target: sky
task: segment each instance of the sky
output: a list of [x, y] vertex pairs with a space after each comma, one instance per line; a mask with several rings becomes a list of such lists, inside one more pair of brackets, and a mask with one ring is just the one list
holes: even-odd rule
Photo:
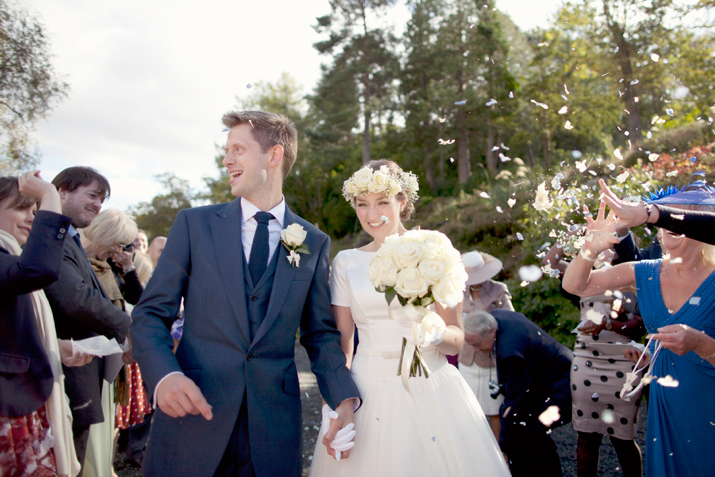
[[[275, 82], [284, 71], [295, 77], [306, 94], [311, 92], [319, 79], [321, 62], [328, 62], [329, 58], [320, 56], [312, 46], [320, 37], [312, 28], [317, 17], [330, 13], [329, 0], [151, 0], [19, 0], [41, 21], [49, 38], [55, 69], [70, 86], [69, 95], [38, 123], [34, 136], [42, 156], [40, 168], [45, 179], [50, 180], [64, 168], [77, 165], [93, 166], [111, 182], [112, 194], [104, 207], [124, 209], [162, 193], [162, 188], [155, 175], [169, 172], [189, 181], [194, 190], [204, 189], [203, 176], [217, 177], [218, 171], [214, 161], [219, 144], [222, 149], [226, 136], [219, 118], [226, 112], [236, 108], [237, 99], [250, 93], [249, 86], [261, 80]], [[562, 0], [497, 0], [496, 7], [508, 14], [522, 30], [546, 26]], [[401, 28], [409, 17], [405, 8], [401, 5], [389, 18]]]

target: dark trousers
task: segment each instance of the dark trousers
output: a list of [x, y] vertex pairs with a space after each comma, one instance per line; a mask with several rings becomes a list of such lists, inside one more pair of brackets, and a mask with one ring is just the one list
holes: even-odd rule
[[127, 435], [128, 439], [125, 457], [128, 460], [133, 460], [139, 463], [142, 462], [145, 448], [148, 440], [151, 423], [154, 414], [152, 413], [145, 416], [143, 422], [129, 427], [127, 430]]
[[73, 426], [73, 439], [77, 457], [82, 469], [79, 475], [81, 476], [83, 473], [84, 462], [87, 448], [90, 426]]
[[534, 475], [535, 464], [538, 463], [539, 475], [558, 477], [562, 476], [561, 464], [556, 445], [550, 436], [546, 433], [547, 429], [539, 423], [540, 427], [528, 424], [521, 429], [509, 430], [509, 438], [501, 443], [502, 450], [506, 453], [512, 477], [530, 477]]
[[237, 420], [225, 451], [214, 477], [255, 477], [256, 475], [252, 464], [249, 436], [248, 417], [246, 403], [247, 399], [245, 393]]

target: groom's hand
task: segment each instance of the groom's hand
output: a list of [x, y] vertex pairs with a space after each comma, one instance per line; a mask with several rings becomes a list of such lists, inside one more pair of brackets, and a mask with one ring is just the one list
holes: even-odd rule
[[176, 373], [168, 376], [160, 382], [156, 392], [157, 396], [157, 404], [162, 411], [171, 417], [183, 417], [187, 414], [195, 415], [200, 414], [207, 420], [212, 420], [212, 406], [210, 406], [200, 390], [193, 381], [184, 375]]
[[[328, 454], [334, 458], [336, 457], [335, 450], [330, 445], [338, 432], [347, 425], [354, 422], [354, 404], [353, 399], [349, 399], [339, 404], [335, 410], [338, 414], [338, 418], [330, 420], [330, 427], [323, 438], [323, 443], [326, 447]], [[350, 449], [341, 452], [341, 458], [348, 458], [350, 454]]]

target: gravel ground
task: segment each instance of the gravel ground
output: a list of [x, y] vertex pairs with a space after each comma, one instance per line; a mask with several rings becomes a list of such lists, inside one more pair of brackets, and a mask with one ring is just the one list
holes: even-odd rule
[[[310, 465], [321, 418], [321, 399], [314, 375], [309, 371], [309, 363], [306, 352], [300, 345], [296, 343], [296, 362], [299, 373], [302, 394], [303, 444], [303, 476], [308, 476]], [[576, 477], [576, 433], [569, 424], [554, 431], [552, 436], [558, 447], [561, 460], [564, 477]], [[622, 475], [617, 457], [609, 439], [604, 439], [601, 449], [601, 456], [598, 475], [605, 477], [616, 477]], [[123, 463], [123, 455], [119, 453], [115, 462], [115, 468], [119, 477], [138, 477], [142, 475], [140, 471]], [[637, 441], [643, 452], [645, 451], [645, 433], [646, 411], [645, 406], [641, 406]], [[539, 463], [535, 463], [536, 471]]]

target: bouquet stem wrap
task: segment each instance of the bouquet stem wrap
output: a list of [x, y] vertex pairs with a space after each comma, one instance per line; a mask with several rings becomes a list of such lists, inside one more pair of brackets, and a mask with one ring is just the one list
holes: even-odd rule
[[412, 304], [389, 309], [389, 314], [391, 319], [399, 321], [409, 320], [411, 322], [413, 339], [411, 343], [403, 338], [401, 354], [397, 373], [401, 378], [404, 387], [409, 393], [409, 377], [421, 376], [424, 372], [425, 377], [429, 377], [430, 372], [429, 368], [424, 360], [420, 347], [413, 343], [420, 343], [423, 339], [420, 324], [428, 313], [434, 313], [422, 307], [415, 307]]

